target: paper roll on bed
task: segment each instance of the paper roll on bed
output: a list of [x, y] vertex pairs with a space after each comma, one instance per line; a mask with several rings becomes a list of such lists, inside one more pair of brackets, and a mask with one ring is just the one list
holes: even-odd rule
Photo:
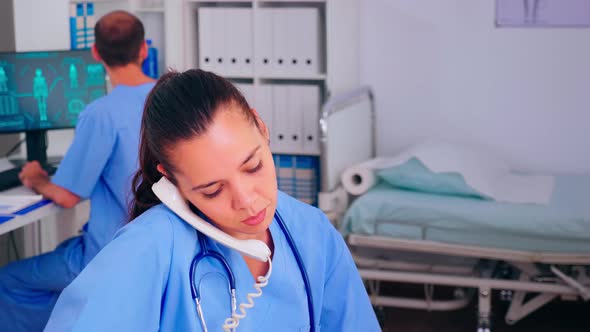
[[368, 169], [359, 167], [351, 167], [344, 172], [342, 176], [342, 184], [346, 191], [354, 195], [360, 195], [368, 191], [376, 182], [376, 176], [373, 170]]
[[385, 169], [396, 165], [401, 162], [397, 158], [376, 158], [348, 168], [341, 174], [341, 181], [342, 185], [346, 191], [353, 195], [362, 195], [375, 185], [378, 181], [376, 172], [382, 169]]

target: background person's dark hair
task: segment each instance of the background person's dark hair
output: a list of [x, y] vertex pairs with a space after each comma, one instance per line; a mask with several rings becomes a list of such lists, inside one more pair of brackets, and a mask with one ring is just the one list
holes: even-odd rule
[[205, 133], [212, 122], [215, 114], [227, 105], [233, 105], [240, 109], [245, 117], [260, 129], [258, 122], [241, 92], [229, 81], [215, 74], [200, 70], [192, 69], [182, 73], [170, 72], [163, 75], [158, 81], [147, 97], [142, 120], [139, 153], [139, 169], [133, 178], [132, 185], [133, 198], [130, 207], [129, 215], [131, 221], [151, 207], [160, 203], [150, 187], [162, 177], [156, 168], [158, 164], [162, 164], [169, 176], [172, 183], [177, 184], [176, 179], [172, 176], [175, 169], [168, 159], [169, 148], [179, 141], [192, 139]]
[[141, 47], [144, 42], [144, 27], [141, 21], [135, 16], [125, 11], [115, 11], [105, 15], [99, 19], [94, 28], [95, 36], [95, 45], [98, 53], [106, 65], [113, 67], [121, 66], [138, 61], [139, 53]]

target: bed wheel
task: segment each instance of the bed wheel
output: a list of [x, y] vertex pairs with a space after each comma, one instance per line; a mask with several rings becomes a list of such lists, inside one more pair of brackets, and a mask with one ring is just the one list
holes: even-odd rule
[[489, 332], [491, 331], [489, 319], [485, 318], [480, 318], [479, 320], [477, 332]]
[[488, 318], [480, 317], [478, 324], [477, 332], [489, 332], [491, 331], [491, 327], [490, 321]]
[[478, 312], [478, 327], [477, 332], [490, 332], [491, 321], [490, 317], [491, 315], [491, 295], [492, 295], [490, 287], [480, 287], [479, 291]]

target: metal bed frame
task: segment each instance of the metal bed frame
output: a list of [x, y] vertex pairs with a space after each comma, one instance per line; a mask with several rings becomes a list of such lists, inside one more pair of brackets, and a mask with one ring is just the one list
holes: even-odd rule
[[[387, 306], [431, 310], [453, 310], [462, 308], [470, 302], [472, 295], [477, 294], [478, 306], [478, 332], [489, 332], [491, 328], [491, 301], [492, 291], [498, 291], [502, 298], [510, 302], [504, 321], [513, 324], [556, 298], [567, 300], [590, 300], [590, 254], [574, 254], [524, 251], [451, 244], [425, 240], [411, 240], [351, 234], [346, 238], [362, 278], [366, 281], [372, 303], [377, 306]], [[340, 173], [347, 167], [374, 157], [376, 150], [374, 95], [370, 87], [363, 86], [329, 99], [324, 105], [320, 121], [321, 139], [321, 194], [328, 196], [337, 189]], [[424, 299], [380, 295], [380, 285], [381, 281], [424, 285], [425, 292]], [[369, 145], [357, 151], [348, 146], [341, 152], [344, 156], [335, 157], [334, 151], [343, 145], [329, 138], [334, 131], [341, 139], [347, 133], [355, 133], [357, 140], [366, 141]], [[342, 121], [352, 107], [358, 113], [358, 103], [364, 100], [370, 104], [364, 111], [367, 122], [363, 128], [371, 128], [371, 133], [358, 132], [359, 125], [358, 114], [349, 121]], [[449, 300], [433, 299], [434, 286], [455, 287], [454, 297]], [[423, 255], [433, 258], [435, 263], [396, 259], [408, 253]], [[445, 265], [445, 258], [437, 261], [436, 257], [464, 258], [467, 262], [465, 266]], [[345, 212], [324, 210], [336, 225]], [[336, 115], [340, 118], [336, 127], [331, 121]], [[371, 256], [364, 255], [367, 250], [379, 253]], [[390, 253], [388, 257], [383, 257], [386, 252]]]

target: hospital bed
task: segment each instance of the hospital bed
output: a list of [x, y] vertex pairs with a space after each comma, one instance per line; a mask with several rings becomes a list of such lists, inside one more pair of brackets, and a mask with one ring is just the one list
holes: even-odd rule
[[[545, 205], [501, 203], [495, 201], [409, 191], [382, 184], [377, 185], [358, 197], [350, 197], [340, 188], [340, 175], [348, 167], [375, 157], [375, 110], [372, 90], [368, 87], [361, 87], [329, 99], [323, 108], [320, 122], [321, 134], [321, 180], [320, 206], [342, 232], [352, 252], [362, 278], [366, 281], [372, 303], [376, 306], [387, 306], [431, 310], [452, 310], [464, 307], [475, 297], [478, 302], [478, 331], [490, 331], [491, 303], [492, 294], [498, 295], [510, 303], [504, 318], [508, 324], [513, 324], [554, 299], [589, 301], [590, 294], [590, 176], [576, 175], [563, 175], [555, 177], [555, 186], [549, 203]], [[424, 285], [424, 298], [417, 298], [383, 295], [380, 286], [382, 281]], [[455, 290], [450, 297], [442, 299], [434, 296], [434, 286], [446, 286]]]

